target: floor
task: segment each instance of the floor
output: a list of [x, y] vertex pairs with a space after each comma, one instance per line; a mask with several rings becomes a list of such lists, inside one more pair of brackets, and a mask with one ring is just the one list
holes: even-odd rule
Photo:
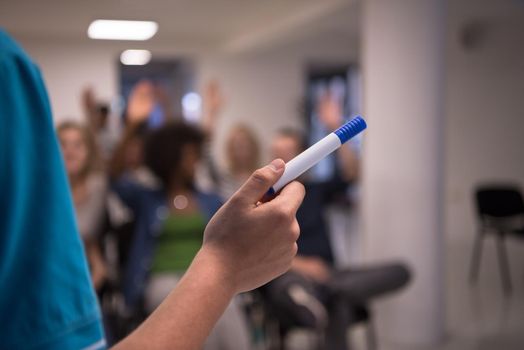
[[[505, 350], [524, 350], [524, 241], [508, 238], [507, 243], [513, 287], [513, 291], [510, 296], [505, 296], [502, 289], [498, 263], [494, 241], [491, 237], [485, 240], [478, 281], [474, 286], [470, 285], [468, 279], [468, 272], [473, 236], [448, 237], [446, 247], [446, 325], [447, 333], [441, 345], [431, 347], [411, 346], [404, 344], [396, 344], [385, 339], [381, 339], [379, 334], [380, 350], [409, 350], [413, 349], [434, 350], [486, 350], [490, 349]], [[366, 349], [362, 341], [354, 340], [354, 349]]]

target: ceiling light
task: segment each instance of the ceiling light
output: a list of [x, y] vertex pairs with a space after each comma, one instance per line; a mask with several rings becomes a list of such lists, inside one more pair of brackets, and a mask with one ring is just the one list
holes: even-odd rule
[[152, 55], [150, 51], [146, 50], [129, 49], [122, 52], [120, 56], [120, 60], [122, 64], [127, 65], [144, 65], [148, 63], [151, 59]]
[[185, 119], [189, 122], [196, 123], [200, 120], [202, 111], [202, 99], [199, 94], [193, 92], [189, 92], [182, 97], [182, 112]]
[[156, 33], [158, 29], [158, 23], [151, 21], [138, 21], [116, 20], [103, 20], [99, 19], [94, 21], [89, 25], [88, 32], [89, 38], [94, 39], [117, 40], [147, 40], [153, 37]]
[[199, 110], [201, 106], [202, 101], [200, 95], [194, 92], [190, 92], [186, 94], [185, 94], [182, 99], [182, 105], [184, 109], [191, 112], [195, 112]]

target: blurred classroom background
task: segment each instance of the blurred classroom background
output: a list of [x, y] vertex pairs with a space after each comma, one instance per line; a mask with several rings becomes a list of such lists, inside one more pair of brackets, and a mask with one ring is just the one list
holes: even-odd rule
[[[114, 342], [131, 330], [140, 318], [135, 308], [128, 308], [124, 287], [130, 271], [149, 274], [172, 269], [169, 254], [183, 250], [168, 233], [162, 235], [148, 272], [128, 266], [138, 253], [133, 249], [140, 213], [133, 212], [133, 204], [125, 203], [117, 180], [126, 175], [149, 186], [157, 180], [141, 172], [144, 165], [161, 177], [161, 161], [170, 162], [169, 147], [180, 147], [181, 154], [189, 152], [185, 144], [198, 145], [197, 164], [179, 165], [179, 183], [192, 182], [174, 197], [171, 214], [192, 208], [191, 195], [202, 206], [193, 184], [225, 201], [252, 170], [279, 155], [275, 141], [296, 132], [297, 150], [325, 136], [333, 124], [360, 114], [368, 121], [368, 130], [346, 147], [350, 154], [342, 166], [334, 155], [308, 173], [307, 180], [320, 185], [350, 169], [340, 193], [319, 204], [333, 257], [329, 269], [344, 271], [391, 261], [401, 262], [410, 272], [409, 282], [388, 293], [357, 302], [345, 324], [348, 349], [522, 349], [524, 345], [524, 206], [520, 194], [524, 181], [524, 0], [276, 0], [266, 1], [214, 0], [0, 1], [0, 26], [16, 39], [39, 66], [47, 86], [77, 210], [79, 226], [106, 319], [108, 337]], [[239, 323], [252, 349], [330, 349], [324, 340], [331, 335], [318, 319], [328, 304], [306, 288], [295, 293], [290, 289], [290, 300], [318, 317], [312, 323], [291, 321], [276, 312], [268, 291], [243, 296], [238, 301]], [[87, 35], [91, 24], [97, 19], [153, 21], [153, 36], [147, 40], [93, 39]], [[181, 219], [155, 209], [165, 232], [197, 226], [201, 221]], [[75, 164], [89, 158], [93, 148], [99, 148], [101, 160], [95, 165]], [[185, 123], [175, 131], [162, 133], [173, 121]], [[189, 257], [192, 248], [186, 239], [187, 250], [176, 256]], [[145, 34], [130, 27], [119, 34]], [[92, 170], [97, 174], [87, 181], [83, 171]], [[158, 277], [158, 286], [175, 285]], [[150, 141], [149, 133], [158, 133], [157, 144]], [[223, 332], [215, 337], [234, 337], [231, 333]], [[181, 144], [168, 141], [178, 134]], [[80, 177], [85, 183], [73, 188]]]

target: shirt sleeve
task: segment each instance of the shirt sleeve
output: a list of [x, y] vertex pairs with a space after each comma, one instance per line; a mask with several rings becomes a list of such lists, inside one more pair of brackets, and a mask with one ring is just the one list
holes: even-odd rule
[[0, 30], [0, 252], [0, 331], [1, 347], [8, 349], [104, 349], [105, 344], [96, 297], [91, 285], [83, 248], [77, 231], [71, 197], [56, 138], [54, 132], [48, 99], [39, 70], [17, 44], [6, 34]]

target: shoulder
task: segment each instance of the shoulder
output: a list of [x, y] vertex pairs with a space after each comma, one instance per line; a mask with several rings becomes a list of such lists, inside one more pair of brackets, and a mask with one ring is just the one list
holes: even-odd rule
[[18, 66], [29, 67], [30, 70], [39, 71], [36, 65], [33, 61], [20, 45], [4, 31], [0, 27], [0, 66], [9, 67], [14, 64]]
[[1, 58], [5, 58], [7, 54], [9, 54], [26, 58], [29, 60], [29, 58], [22, 48], [17, 44], [15, 40], [10, 37], [6, 32], [0, 29], [0, 52], [2, 53]]

